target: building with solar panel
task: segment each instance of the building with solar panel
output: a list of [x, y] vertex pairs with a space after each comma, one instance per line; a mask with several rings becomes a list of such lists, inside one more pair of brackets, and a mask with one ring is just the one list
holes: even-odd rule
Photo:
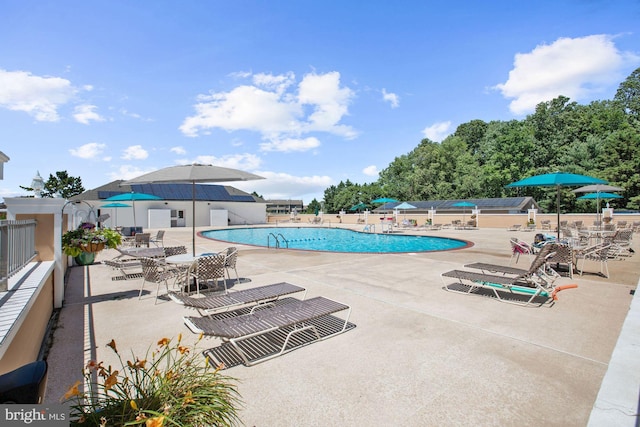
[[[70, 198], [70, 200], [84, 203], [78, 205], [79, 216], [89, 203], [92, 207], [96, 218], [106, 218], [101, 225], [108, 227], [136, 227], [157, 229], [175, 227], [191, 227], [193, 206], [195, 206], [195, 226], [215, 226], [261, 224], [266, 222], [266, 200], [227, 185], [195, 184], [195, 194], [191, 184], [174, 183], [160, 184], [143, 184], [121, 185], [122, 180], [117, 180]], [[133, 200], [114, 206], [105, 200], [116, 195], [132, 192], [157, 196], [158, 200]]]

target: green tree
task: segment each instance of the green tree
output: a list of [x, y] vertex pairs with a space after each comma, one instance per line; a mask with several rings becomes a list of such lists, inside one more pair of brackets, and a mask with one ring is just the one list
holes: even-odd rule
[[635, 69], [619, 87], [614, 98], [616, 102], [620, 103], [620, 104], [624, 110], [636, 124], [640, 121], [640, 68]]
[[306, 209], [305, 213], [310, 214], [312, 214], [320, 211], [321, 209], [321, 204], [314, 198], [308, 205]]
[[54, 197], [57, 195], [65, 199], [69, 199], [69, 198], [82, 193], [85, 191], [80, 177], [73, 177], [68, 175], [67, 171], [58, 171], [55, 176], [50, 174], [49, 179], [45, 182], [44, 189], [42, 193], [42, 197]]

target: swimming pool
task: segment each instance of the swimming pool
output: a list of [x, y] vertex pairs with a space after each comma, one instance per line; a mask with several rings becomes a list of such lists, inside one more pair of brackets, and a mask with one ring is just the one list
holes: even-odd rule
[[235, 243], [267, 247], [276, 247], [276, 243], [282, 248], [316, 251], [365, 253], [397, 253], [438, 251], [458, 249], [468, 246], [468, 242], [460, 240], [440, 237], [387, 234], [365, 233], [346, 229], [318, 227], [253, 227], [203, 231], [201, 235], [207, 238]]

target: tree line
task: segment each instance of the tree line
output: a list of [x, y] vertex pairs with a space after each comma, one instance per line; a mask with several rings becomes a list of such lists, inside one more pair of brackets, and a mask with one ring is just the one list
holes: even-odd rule
[[[455, 132], [439, 143], [424, 138], [411, 152], [395, 158], [379, 175], [379, 179], [371, 183], [359, 184], [345, 181], [324, 190], [324, 211], [330, 213], [346, 210], [359, 203], [375, 208], [371, 201], [381, 197], [389, 197], [402, 201], [436, 200], [522, 196], [533, 196], [543, 211], [555, 211], [556, 188], [539, 187], [508, 189], [505, 185], [530, 176], [559, 171], [587, 175], [607, 180], [610, 184], [624, 188], [619, 194], [624, 198], [611, 200], [611, 205], [618, 209], [636, 210], [640, 208], [640, 67], [621, 82], [613, 100], [594, 101], [587, 105], [580, 105], [563, 96], [538, 104], [534, 112], [521, 120], [491, 121], [474, 120], [460, 125]], [[562, 188], [561, 205], [562, 212], [591, 212], [595, 210], [594, 201], [578, 200], [570, 188]], [[315, 198], [305, 211], [313, 212], [320, 204]]]

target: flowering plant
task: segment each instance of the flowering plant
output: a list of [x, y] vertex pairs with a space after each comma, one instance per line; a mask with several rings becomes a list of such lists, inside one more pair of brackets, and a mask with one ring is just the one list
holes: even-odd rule
[[223, 365], [213, 368], [207, 358], [203, 359], [196, 347], [202, 336], [197, 341], [193, 348], [183, 345], [180, 334], [174, 344], [167, 338], [160, 339], [155, 350], [141, 359], [132, 354], [132, 360], [123, 361], [114, 340], [107, 344], [117, 355], [122, 367], [118, 370], [103, 366], [103, 362], [90, 361], [83, 370], [86, 391], [81, 391], [81, 381], [76, 381], [63, 398], [63, 402], [71, 403], [70, 412], [72, 425], [102, 426], [143, 425], [157, 427], [169, 425], [218, 426], [230, 426], [238, 423], [235, 405], [239, 404], [239, 395], [230, 377], [222, 376], [219, 372]]
[[121, 244], [121, 236], [117, 231], [103, 228], [99, 229], [92, 223], [84, 222], [77, 229], [68, 231], [62, 235], [62, 247], [65, 254], [71, 256], [75, 257], [84, 252], [96, 251], [89, 248], [92, 245], [98, 245], [99, 250], [105, 247], [114, 248]]

